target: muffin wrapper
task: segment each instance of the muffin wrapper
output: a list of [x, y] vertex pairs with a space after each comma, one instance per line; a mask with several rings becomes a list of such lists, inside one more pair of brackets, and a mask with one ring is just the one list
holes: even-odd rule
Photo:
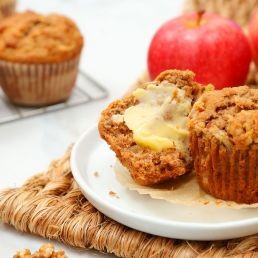
[[252, 208], [258, 208], [258, 203], [247, 204], [245, 203], [237, 203], [233, 201], [229, 201], [218, 199], [212, 196], [201, 189], [196, 179], [196, 175], [193, 170], [193, 172], [177, 178], [152, 187], [140, 185], [135, 182], [131, 176], [127, 168], [122, 165], [118, 159], [117, 159], [113, 167], [115, 174], [116, 178], [121, 185], [126, 188], [132, 191], [136, 191], [142, 195], [147, 195], [154, 199], [160, 200], [164, 200], [171, 203], [186, 206], [198, 207], [203, 206], [214, 206], [220, 208], [241, 209]]
[[190, 145], [196, 173], [199, 184], [206, 192], [216, 197], [221, 199], [234, 201], [240, 203], [254, 203], [258, 202], [258, 173], [257, 169], [258, 159], [258, 152], [257, 145], [252, 145], [249, 149], [245, 150], [233, 149], [229, 150], [216, 139], [205, 139], [205, 137], [199, 136], [195, 133], [192, 133], [190, 137]]
[[73, 59], [61, 63], [51, 64], [26, 64], [14, 63], [6, 61], [0, 61], [0, 85], [12, 103], [27, 106], [42, 106], [61, 102], [67, 99], [70, 95], [74, 86], [78, 70], [80, 56], [78, 56]]
[[16, 4], [16, 0], [3, 0], [1, 1], [0, 2], [0, 19], [1, 19], [8, 16], [12, 15], [15, 11]]

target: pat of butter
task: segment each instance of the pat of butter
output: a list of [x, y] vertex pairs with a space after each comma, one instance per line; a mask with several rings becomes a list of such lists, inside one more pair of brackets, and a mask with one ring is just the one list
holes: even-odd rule
[[187, 146], [188, 136], [189, 134], [187, 128], [187, 116], [191, 109], [191, 99], [185, 96], [185, 91], [176, 87], [177, 86], [167, 82], [164, 82], [159, 85], [151, 84], [145, 89], [140, 88], [134, 91], [133, 94], [138, 101], [138, 105], [132, 106], [125, 110], [124, 117], [124, 121], [128, 127], [128, 128], [132, 130], [134, 139], [137, 144], [143, 147], [147, 147], [160, 152], [163, 149], [176, 147], [178, 149], [186, 153], [188, 152]]

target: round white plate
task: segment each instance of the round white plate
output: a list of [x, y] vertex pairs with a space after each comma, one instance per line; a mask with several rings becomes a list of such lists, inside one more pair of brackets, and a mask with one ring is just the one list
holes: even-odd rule
[[174, 204], [161, 200], [155, 200], [147, 195], [141, 195], [136, 192], [126, 189], [116, 180], [113, 168], [116, 158], [114, 153], [110, 150], [108, 145], [99, 137], [97, 126], [96, 126], [84, 133], [73, 147], [71, 158], [71, 166], [74, 177], [86, 197], [96, 208], [109, 217], [125, 225], [138, 230], [156, 235], [173, 238], [192, 240], [220, 240], [240, 237], [252, 234], [258, 233], [258, 208], [237, 210], [228, 208], [220, 208], [213, 206], [192, 207]]

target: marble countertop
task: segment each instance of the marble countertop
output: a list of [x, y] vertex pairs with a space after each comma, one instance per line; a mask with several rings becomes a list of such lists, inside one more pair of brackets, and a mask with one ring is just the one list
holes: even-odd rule
[[[36, 173], [44, 170], [52, 159], [57, 158], [63, 154], [70, 143], [74, 142], [85, 130], [97, 122], [100, 112], [110, 101], [119, 97], [141, 74], [146, 68], [146, 55], [149, 43], [156, 29], [165, 21], [179, 14], [184, 0], [62, 0], [42, 1], [38, 0], [18, 0], [17, 10], [24, 10], [28, 9], [38, 11], [42, 13], [57, 12], [67, 15], [76, 21], [85, 38], [85, 45], [82, 56], [81, 68], [104, 86], [109, 92], [109, 98], [69, 109], [50, 113], [29, 118], [15, 122], [0, 125], [0, 188], [20, 186], [26, 179]], [[34, 250], [47, 241], [42, 238], [16, 232], [13, 228], [0, 224], [0, 257], [11, 257], [17, 250], [25, 247]], [[69, 258], [78, 257], [109, 257], [93, 251], [76, 250], [58, 243], [54, 243], [57, 247], [65, 250]]]

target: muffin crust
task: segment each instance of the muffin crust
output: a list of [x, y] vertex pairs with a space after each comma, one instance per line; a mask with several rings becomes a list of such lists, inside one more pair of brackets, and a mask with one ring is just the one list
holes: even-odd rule
[[26, 12], [17, 14], [4, 20], [0, 24], [0, 59], [7, 61], [21, 63], [57, 63], [72, 59], [80, 53], [83, 45], [83, 40], [82, 36], [74, 22], [64, 16], [54, 14], [48, 15], [43, 15], [28, 11]]
[[240, 203], [254, 203], [258, 202], [258, 136], [258, 90], [250, 88], [246, 86], [231, 88], [226, 88], [222, 90], [203, 94], [195, 104], [190, 114], [190, 120], [189, 124], [190, 134], [190, 147], [199, 184], [205, 191], [216, 197], [221, 199], [234, 201]]

